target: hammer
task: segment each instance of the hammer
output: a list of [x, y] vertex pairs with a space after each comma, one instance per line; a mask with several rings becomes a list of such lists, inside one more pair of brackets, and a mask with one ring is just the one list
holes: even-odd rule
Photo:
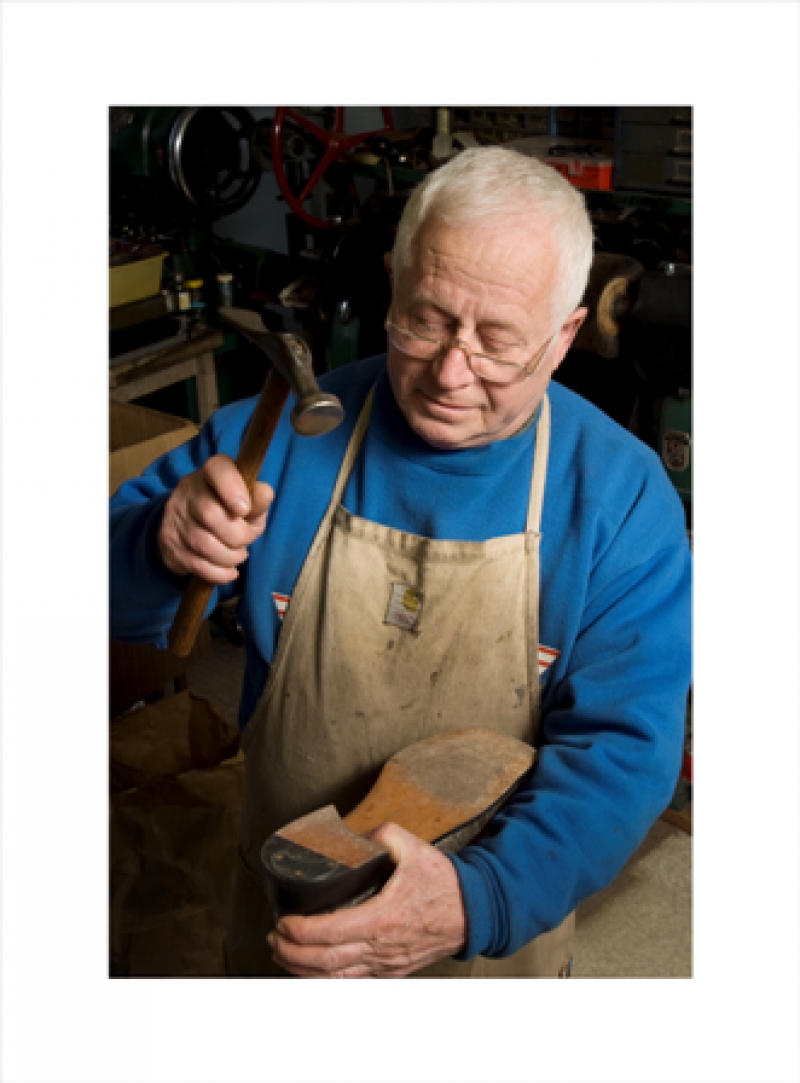
[[[259, 314], [249, 310], [221, 307], [218, 314], [245, 338], [264, 352], [272, 365], [244, 436], [235, 462], [252, 499], [255, 483], [290, 390], [294, 392], [297, 400], [291, 414], [291, 425], [300, 436], [322, 435], [337, 427], [343, 419], [344, 411], [337, 397], [321, 390], [314, 375], [310, 348], [295, 334], [268, 332]], [[177, 656], [186, 657], [192, 649], [214, 586], [193, 575], [186, 587], [169, 635], [169, 649]]]

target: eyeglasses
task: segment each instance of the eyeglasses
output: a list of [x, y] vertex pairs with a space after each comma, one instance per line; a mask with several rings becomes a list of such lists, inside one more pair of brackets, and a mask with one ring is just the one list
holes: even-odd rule
[[396, 348], [409, 356], [422, 360], [432, 360], [443, 351], [447, 352], [454, 347], [462, 351], [473, 374], [486, 382], [502, 385], [509, 385], [524, 381], [533, 375], [544, 357], [553, 339], [553, 334], [529, 362], [514, 362], [472, 352], [465, 343], [456, 338], [446, 341], [413, 332], [387, 319], [385, 325], [388, 341]]

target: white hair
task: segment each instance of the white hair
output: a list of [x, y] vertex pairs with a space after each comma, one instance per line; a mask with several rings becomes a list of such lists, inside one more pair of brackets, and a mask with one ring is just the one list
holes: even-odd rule
[[431, 173], [411, 194], [398, 225], [392, 256], [394, 273], [398, 277], [409, 264], [414, 241], [427, 221], [434, 217], [453, 225], [466, 225], [526, 212], [535, 220], [545, 223], [559, 255], [556, 290], [552, 300], [553, 316], [560, 326], [580, 303], [586, 288], [593, 256], [593, 232], [584, 197], [552, 167], [506, 147], [484, 147], [464, 150], [448, 163]]

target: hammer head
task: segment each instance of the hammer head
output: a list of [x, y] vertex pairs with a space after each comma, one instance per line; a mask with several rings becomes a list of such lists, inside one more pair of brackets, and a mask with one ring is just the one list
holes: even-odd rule
[[293, 334], [272, 332], [267, 329], [258, 313], [240, 308], [221, 307], [218, 314], [245, 338], [264, 352], [277, 372], [286, 380], [295, 396], [296, 402], [291, 415], [292, 426], [298, 434], [309, 436], [322, 435], [337, 427], [344, 418], [344, 412], [340, 402], [336, 396], [322, 391], [314, 374], [310, 349], [303, 339]]

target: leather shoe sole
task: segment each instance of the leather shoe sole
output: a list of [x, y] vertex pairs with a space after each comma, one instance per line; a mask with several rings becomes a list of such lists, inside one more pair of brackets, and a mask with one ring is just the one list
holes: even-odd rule
[[486, 730], [467, 730], [440, 735], [408, 746], [387, 761], [370, 793], [343, 819], [331, 804], [285, 825], [264, 843], [261, 853], [264, 886], [277, 920], [284, 912], [307, 915], [325, 912], [361, 902], [379, 890], [391, 875], [395, 866], [386, 847], [366, 837], [383, 823], [394, 823], [446, 853], [455, 853], [473, 839], [511, 796], [535, 761], [535, 750], [523, 742]]

